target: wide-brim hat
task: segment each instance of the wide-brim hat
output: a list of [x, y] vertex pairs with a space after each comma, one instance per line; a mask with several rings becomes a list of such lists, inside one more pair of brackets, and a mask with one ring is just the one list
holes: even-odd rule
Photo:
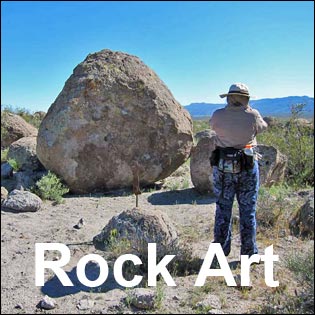
[[223, 98], [229, 95], [240, 95], [250, 97], [249, 90], [247, 86], [245, 84], [241, 83], [236, 83], [231, 85], [228, 93], [222, 94], [221, 93], [220, 97]]

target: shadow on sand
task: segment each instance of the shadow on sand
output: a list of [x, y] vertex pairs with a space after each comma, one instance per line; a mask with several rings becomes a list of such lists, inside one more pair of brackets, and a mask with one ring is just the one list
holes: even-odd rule
[[[84, 285], [78, 280], [76, 268], [75, 266], [70, 272], [65, 272], [73, 284], [73, 286], [63, 286], [59, 279], [56, 275], [45, 283], [41, 289], [42, 293], [51, 297], [56, 298], [78, 293], [79, 291], [87, 292], [91, 293], [92, 292], [98, 293], [105, 292], [118, 288], [122, 288], [115, 280], [111, 268], [109, 268], [109, 274], [107, 280], [101, 285], [97, 287], [92, 288]], [[87, 278], [91, 281], [95, 280], [99, 277], [100, 271], [99, 265], [95, 263], [91, 262], [86, 265], [85, 272]]]
[[148, 197], [148, 201], [153, 205], [166, 205], [187, 204], [208, 204], [215, 203], [215, 199], [214, 195], [202, 195], [198, 193], [195, 189], [191, 188], [189, 189], [178, 190], [170, 191], [153, 193], [152, 195]]

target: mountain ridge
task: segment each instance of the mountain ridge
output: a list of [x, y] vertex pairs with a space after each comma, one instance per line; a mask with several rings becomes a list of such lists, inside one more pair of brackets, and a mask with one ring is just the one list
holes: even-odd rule
[[[314, 98], [306, 96], [287, 96], [289, 97], [273, 98], [267, 98], [256, 100], [250, 100], [250, 106], [259, 111], [262, 116], [266, 116], [287, 117], [291, 115], [291, 106], [297, 104], [305, 104], [304, 110], [301, 114], [302, 117], [309, 117], [309, 118], [314, 116]], [[212, 116], [213, 112], [218, 109], [226, 106], [226, 104], [221, 104], [201, 102], [198, 102], [183, 106], [190, 114], [194, 118]]]

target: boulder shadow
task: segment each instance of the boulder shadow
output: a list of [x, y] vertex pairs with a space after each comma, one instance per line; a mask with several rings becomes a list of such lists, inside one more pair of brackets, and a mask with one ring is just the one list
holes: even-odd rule
[[[69, 295], [78, 293], [82, 291], [92, 293], [102, 293], [118, 288], [123, 289], [115, 280], [115, 279], [110, 267], [107, 280], [101, 285], [96, 287], [89, 287], [82, 284], [79, 280], [77, 276], [77, 268], [75, 267], [69, 272], [65, 272], [73, 284], [73, 286], [64, 286], [56, 275], [45, 283], [41, 289], [42, 293], [49, 296], [53, 298], [63, 297]], [[85, 274], [87, 278], [91, 281], [95, 280], [99, 277], [100, 271], [99, 265], [90, 261], [85, 268]]]
[[216, 199], [214, 195], [209, 194], [205, 195], [202, 195], [193, 188], [179, 190], [160, 192], [154, 193], [148, 197], [148, 201], [153, 205], [166, 205], [187, 204], [208, 204], [215, 203]]

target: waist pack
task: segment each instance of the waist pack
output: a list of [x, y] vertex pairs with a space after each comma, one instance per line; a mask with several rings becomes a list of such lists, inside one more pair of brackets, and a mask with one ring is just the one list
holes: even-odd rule
[[211, 166], [217, 166], [220, 171], [227, 173], [238, 173], [244, 170], [251, 170], [254, 166], [254, 156], [250, 156], [246, 155], [242, 149], [236, 149], [231, 147], [227, 148], [223, 148], [219, 147], [213, 151], [211, 156], [210, 161]]

